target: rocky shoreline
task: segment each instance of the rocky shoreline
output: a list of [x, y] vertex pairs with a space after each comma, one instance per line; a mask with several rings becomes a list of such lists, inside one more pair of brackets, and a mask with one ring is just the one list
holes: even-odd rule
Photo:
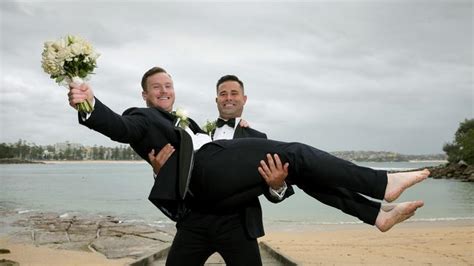
[[30, 244], [38, 246], [45, 246], [51, 248], [102, 253], [109, 259], [131, 258], [136, 259], [156, 252], [170, 246], [175, 233], [174, 223], [159, 228], [142, 223], [131, 223], [123, 222], [119, 218], [110, 216], [78, 216], [60, 215], [56, 213], [33, 212], [21, 213], [11, 210], [0, 209], [0, 224], [3, 229], [2, 237], [6, 237], [13, 243]]
[[465, 163], [461, 162], [459, 163], [450, 163], [443, 165], [432, 167], [428, 167], [429, 171], [431, 172], [430, 177], [434, 179], [454, 179], [469, 182], [474, 182], [474, 165], [468, 165]]
[[0, 160], [0, 164], [43, 164], [43, 162], [38, 161], [34, 161], [22, 159], [14, 158], [3, 158], [1, 159]]

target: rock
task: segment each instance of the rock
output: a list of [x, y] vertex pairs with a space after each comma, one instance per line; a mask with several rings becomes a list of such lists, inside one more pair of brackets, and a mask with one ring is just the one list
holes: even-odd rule
[[[103, 253], [107, 258], [122, 258], [127, 257], [136, 258], [153, 253], [170, 246], [174, 233], [174, 227], [170, 226], [157, 228], [146, 224], [140, 224], [124, 223], [117, 218], [109, 216], [105, 217], [83, 217], [64, 215], [60, 216], [55, 213], [40, 213], [33, 212], [25, 214], [11, 213], [11, 217], [16, 217], [18, 220], [10, 219], [6, 226], [15, 225], [16, 231], [9, 234], [10, 240], [15, 243], [22, 243], [38, 245], [44, 245], [52, 248], [83, 251], [91, 252], [91, 248]], [[1, 213], [7, 215], [5, 211]]]
[[143, 234], [142, 235], [142, 236], [147, 238], [160, 241], [166, 243], [170, 243], [173, 241], [174, 235], [168, 234], [170, 233], [158, 232], [153, 232], [155, 233]]
[[474, 181], [471, 177], [472, 173], [474, 173], [474, 166], [463, 163], [452, 163], [444, 165], [433, 167], [428, 167], [431, 173], [430, 177], [435, 179], [448, 178], [452, 178], [464, 181], [470, 182]]
[[145, 234], [154, 233], [156, 230], [148, 226], [138, 225], [121, 225], [123, 226], [118, 226], [110, 227], [106, 228], [107, 230], [117, 232], [123, 234], [137, 235], [141, 234]]
[[98, 231], [99, 227], [96, 223], [91, 223], [87, 224], [75, 222], [70, 225], [70, 226], [67, 230], [68, 234], [72, 236], [75, 235], [80, 235], [87, 236], [91, 238], [95, 238], [97, 234], [97, 229]]
[[11, 253], [10, 250], [6, 249], [2, 249], [4, 248], [0, 249], [0, 254], [7, 254]]
[[23, 159], [15, 158], [3, 158], [1, 159], [0, 160], [0, 164], [44, 164], [44, 162], [36, 161], [27, 160]]
[[47, 246], [50, 248], [66, 250], [80, 251], [91, 252], [90, 248], [89, 250], [90, 241], [81, 241], [77, 242], [69, 242], [54, 244], [48, 244]]
[[122, 237], [109, 237], [111, 236], [102, 237], [93, 241], [91, 245], [92, 248], [103, 254], [110, 259], [116, 259], [120, 258], [129, 257], [138, 258], [143, 256], [160, 250], [170, 245], [170, 243], [165, 243], [141, 237], [130, 235], [125, 235]]
[[463, 174], [464, 175], [470, 176], [470, 175], [474, 174], [474, 166], [467, 166], [464, 171]]
[[472, 173], [467, 180], [469, 182], [474, 182], [474, 173]]
[[16, 232], [10, 235], [10, 242], [11, 240], [14, 244], [15, 243], [34, 244], [33, 236], [34, 236], [32, 232], [30, 231], [23, 231], [19, 232]]
[[67, 232], [55, 232], [41, 231], [37, 231], [35, 234], [35, 243], [40, 245], [51, 244], [58, 244], [70, 242], [66, 233]]
[[5, 259], [0, 259], [0, 266], [19, 266], [20, 264], [18, 262]]

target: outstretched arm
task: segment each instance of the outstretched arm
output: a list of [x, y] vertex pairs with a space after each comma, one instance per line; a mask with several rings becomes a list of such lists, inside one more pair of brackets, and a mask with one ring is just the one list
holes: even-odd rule
[[[90, 113], [78, 112], [79, 123], [88, 127], [116, 141], [123, 143], [132, 143], [142, 139], [149, 129], [149, 119], [142, 109], [136, 108], [130, 108], [122, 115], [117, 114], [102, 103], [95, 97], [91, 86], [86, 83], [70, 83], [69, 86], [68, 99], [69, 105], [75, 109], [77, 104], [87, 101], [92, 105], [94, 110]], [[145, 160], [148, 150], [141, 154], [140, 155]]]

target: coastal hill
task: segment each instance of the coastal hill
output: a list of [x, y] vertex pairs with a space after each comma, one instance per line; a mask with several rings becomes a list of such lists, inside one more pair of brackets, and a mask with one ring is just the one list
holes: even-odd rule
[[381, 151], [336, 151], [330, 153], [337, 157], [341, 158], [345, 160], [359, 162], [397, 162], [420, 161], [446, 161], [448, 157], [444, 154], [415, 155], [409, 155], [401, 154], [393, 152]]

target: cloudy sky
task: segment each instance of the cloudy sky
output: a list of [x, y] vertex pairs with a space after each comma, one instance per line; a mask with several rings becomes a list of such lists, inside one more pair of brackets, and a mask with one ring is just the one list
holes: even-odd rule
[[199, 124], [217, 116], [215, 101], [215, 84], [220, 75], [235, 74], [244, 81], [248, 98], [244, 113], [251, 126], [265, 132], [273, 139], [304, 142], [328, 151], [353, 150], [393, 151], [408, 154], [441, 153], [443, 144], [452, 140], [459, 123], [465, 119], [474, 117], [473, 72], [473, 6], [472, 1], [285, 1], [177, 2], [87, 1], [1, 1], [1, 51], [0, 142], [12, 143], [20, 139], [41, 145], [67, 141], [93, 145], [116, 146], [114, 142], [78, 124], [74, 110], [67, 103], [67, 90], [56, 85], [41, 68], [40, 60], [44, 41], [57, 39], [67, 34], [77, 34], [91, 41], [100, 55], [97, 72], [90, 81], [97, 97], [118, 113], [132, 106], [144, 106], [141, 96], [140, 81], [142, 74], [153, 66], [162, 66], [173, 75], [177, 97], [176, 107], [185, 108]]

